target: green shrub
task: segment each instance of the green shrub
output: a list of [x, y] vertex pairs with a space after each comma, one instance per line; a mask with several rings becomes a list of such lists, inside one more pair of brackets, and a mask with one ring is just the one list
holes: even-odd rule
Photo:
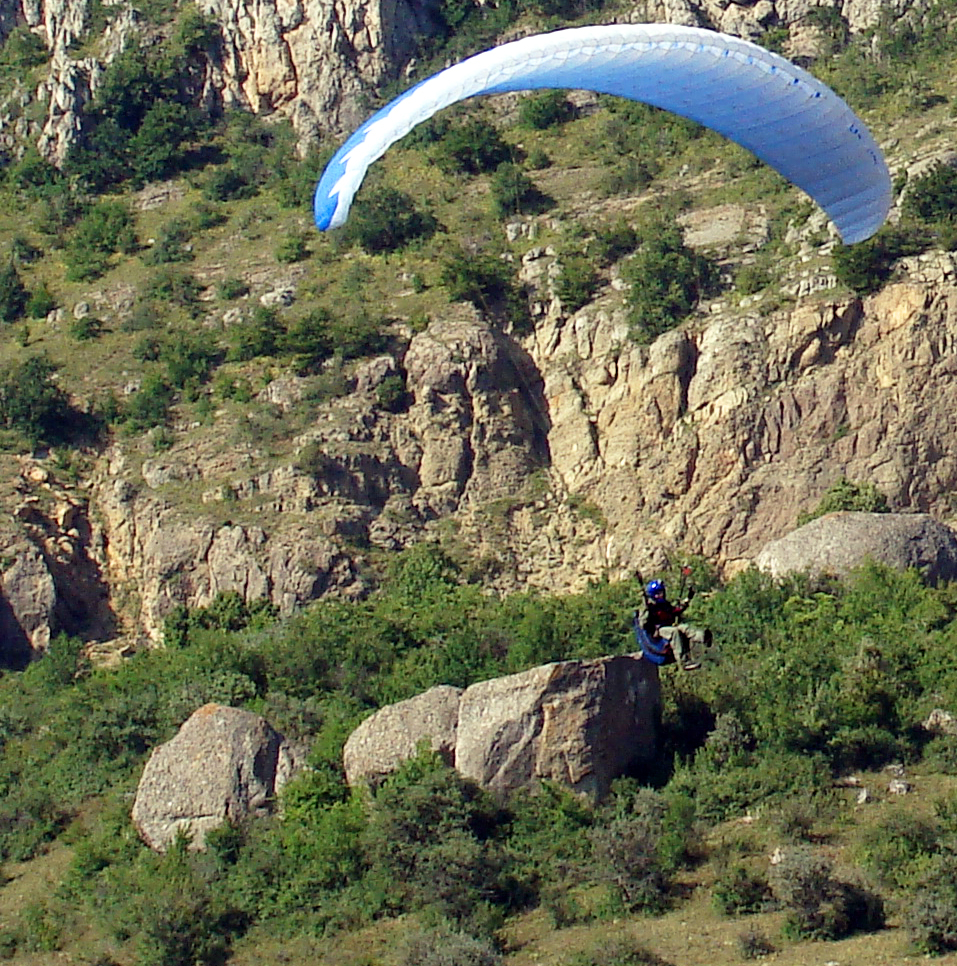
[[857, 931], [871, 931], [884, 927], [884, 905], [878, 897], [858, 886], [837, 880], [833, 875], [831, 861], [809, 848], [796, 848], [786, 852], [778, 864], [771, 867], [769, 882], [774, 896], [785, 908], [787, 915], [785, 933], [795, 939], [833, 940], [843, 938]]
[[300, 232], [296, 232], [287, 235], [281, 240], [276, 250], [276, 260], [282, 264], [290, 264], [302, 261], [309, 257], [310, 252], [305, 235]]
[[42, 353], [18, 363], [9, 363], [0, 369], [0, 426], [17, 432], [32, 444], [61, 441], [68, 430], [70, 410], [67, 394], [53, 381], [58, 368]]
[[588, 242], [587, 253], [599, 266], [608, 267], [635, 251], [642, 241], [637, 229], [629, 222], [622, 218], [610, 225], [603, 225], [596, 229], [593, 238]]
[[499, 966], [503, 961], [502, 955], [488, 939], [480, 939], [446, 925], [429, 930], [422, 930], [411, 937], [399, 961], [400, 966]]
[[79, 341], [88, 341], [96, 339], [102, 334], [103, 326], [102, 320], [90, 315], [86, 315], [76, 319], [72, 320], [69, 327], [69, 331], [71, 336]]
[[490, 836], [494, 828], [496, 810], [487, 793], [443, 764], [435, 753], [423, 752], [386, 780], [376, 794], [363, 844], [372, 879], [386, 885], [402, 909], [428, 908], [454, 923], [467, 924], [480, 915], [484, 906], [504, 901], [507, 895], [503, 877], [504, 857]]
[[395, 373], [384, 378], [376, 387], [376, 401], [381, 408], [389, 412], [398, 412], [404, 408], [408, 399], [406, 387], [406, 381], [403, 374]]
[[56, 309], [57, 303], [54, 297], [43, 282], [30, 294], [26, 304], [26, 313], [30, 318], [37, 319], [45, 318], [48, 314]]
[[8, 264], [0, 269], [0, 321], [11, 323], [21, 318], [27, 305], [29, 295], [12, 260]]
[[40, 36], [32, 31], [25, 23], [14, 27], [7, 35], [0, 50], [0, 67], [14, 70], [18, 73], [29, 71], [47, 62], [50, 57], [50, 53]]
[[897, 226], [885, 226], [868, 240], [849, 246], [839, 246], [834, 249], [832, 256], [833, 267], [838, 281], [860, 295], [867, 295], [877, 291], [890, 278], [895, 260], [906, 256], [918, 254], [928, 247], [930, 236], [926, 228], [903, 223]]
[[668, 962], [650, 951], [628, 936], [618, 935], [594, 943], [584, 951], [575, 954], [569, 961], [570, 966], [671, 966]]
[[864, 830], [857, 845], [857, 854], [864, 869], [882, 885], [898, 889], [911, 886], [925, 874], [927, 868], [940, 852], [941, 846], [942, 829], [938, 823], [917, 817], [892, 814]]
[[190, 273], [170, 267], [163, 267], [149, 278], [145, 286], [144, 295], [145, 299], [184, 309], [193, 314], [198, 311], [198, 299], [201, 288], [195, 277]]
[[658, 166], [652, 160], [630, 157], [626, 157], [613, 163], [604, 170], [600, 186], [602, 193], [607, 197], [638, 194], [650, 185], [658, 174]]
[[240, 278], [232, 277], [226, 277], [220, 284], [218, 290], [219, 297], [226, 301], [230, 301], [241, 298], [249, 293], [249, 285]]
[[433, 149], [433, 156], [437, 165], [446, 175], [467, 174], [475, 175], [493, 171], [500, 165], [513, 159], [513, 150], [503, 139], [493, 124], [480, 118], [473, 117], [450, 126]]
[[571, 120], [575, 115], [574, 107], [563, 90], [549, 90], [527, 96], [521, 100], [519, 110], [519, 120], [521, 124], [534, 130], [544, 130]]
[[828, 513], [839, 511], [861, 511], [873, 513], [887, 513], [889, 509], [886, 496], [880, 492], [874, 484], [866, 482], [854, 482], [842, 477], [828, 489], [815, 509], [798, 517], [797, 525], [801, 526]]
[[194, 256], [190, 244], [192, 236], [192, 231], [190, 225], [182, 219], [175, 219], [166, 223], [162, 228], [154, 244], [145, 251], [142, 257], [145, 264], [153, 265], [192, 261]]
[[504, 311], [510, 313], [515, 320], [522, 324], [527, 320], [528, 309], [521, 295], [512, 283], [512, 272], [507, 263], [489, 254], [460, 252], [454, 252], [443, 260], [440, 272], [440, 284], [447, 286], [451, 301], [468, 300], [480, 310], [492, 315]]
[[753, 295], [767, 288], [772, 283], [772, 276], [770, 272], [765, 266], [757, 264], [742, 265], [734, 275], [734, 286], [737, 292], [743, 296]]
[[248, 175], [235, 163], [227, 163], [213, 168], [206, 176], [201, 191], [203, 197], [209, 201], [222, 202], [253, 197], [258, 193], [258, 188], [255, 184], [250, 182]]
[[740, 954], [743, 959], [748, 960], [761, 959], [775, 952], [775, 948], [766, 935], [750, 928], [738, 935], [737, 940]]
[[342, 230], [342, 236], [349, 243], [355, 243], [371, 254], [389, 253], [404, 248], [414, 241], [423, 240], [432, 236], [439, 227], [437, 220], [430, 214], [419, 209], [410, 196], [395, 189], [385, 187], [366, 191], [353, 205], [348, 223]]
[[172, 389], [161, 375], [154, 373], [145, 378], [141, 387], [127, 399], [124, 414], [124, 421], [127, 431], [131, 433], [143, 432], [154, 427], [163, 425], [167, 422], [174, 395]]
[[915, 178], [909, 184], [901, 204], [902, 215], [909, 215], [930, 223], [945, 222], [953, 222], [957, 217], [957, 168], [948, 164], [938, 163], [927, 172]]
[[940, 859], [932, 868], [928, 869], [907, 905], [903, 919], [908, 934], [917, 950], [925, 954], [940, 955], [957, 950], [957, 865], [952, 854]]
[[660, 851], [662, 839], [662, 824], [667, 808], [665, 801], [655, 793], [643, 792], [635, 802], [640, 806], [635, 812], [615, 817], [605, 825], [593, 827], [588, 834], [592, 845], [595, 874], [612, 885], [616, 900], [624, 910], [631, 913], [638, 912], [661, 913], [669, 903], [669, 875]]
[[541, 212], [553, 206], [554, 201], [540, 191], [517, 164], [506, 162], [497, 166], [490, 183], [490, 191], [494, 213], [499, 217], [503, 218], [521, 214], [532, 214]]
[[713, 290], [718, 278], [716, 266], [705, 257], [694, 252], [684, 244], [680, 228], [668, 219], [657, 218], [642, 231], [642, 244], [634, 256], [623, 266], [622, 276], [629, 286], [627, 297], [628, 317], [632, 338], [641, 343], [650, 343], [662, 333], [681, 323], [694, 308], [699, 298]]
[[31, 264], [39, 260], [43, 256], [43, 251], [23, 236], [18, 234], [11, 240], [11, 255], [15, 262], [22, 264]]
[[712, 889], [712, 904], [719, 913], [726, 916], [736, 916], [760, 912], [765, 908], [771, 897], [770, 889], [766, 878], [756, 875], [740, 865], [736, 865], [720, 874], [716, 879]]
[[[227, 352], [227, 360], [240, 362], [259, 357], [276, 355], [282, 345], [290, 346], [292, 337], [288, 337], [275, 309], [256, 304], [253, 309], [250, 317], [237, 325], [230, 330], [230, 346]], [[323, 343], [323, 352], [328, 352], [328, 345]], [[301, 345], [298, 351], [306, 351]]]
[[206, 333], [196, 333], [181, 331], [172, 334], [159, 345], [158, 361], [164, 364], [166, 369], [166, 379], [169, 385], [178, 389], [194, 389], [206, 381], [219, 358], [219, 352]]

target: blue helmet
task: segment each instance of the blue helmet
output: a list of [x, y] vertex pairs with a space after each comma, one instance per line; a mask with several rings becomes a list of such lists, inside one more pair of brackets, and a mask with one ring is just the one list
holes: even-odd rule
[[646, 595], [652, 599], [657, 599], [664, 598], [666, 594], [664, 581], [659, 580], [653, 580], [646, 585]]

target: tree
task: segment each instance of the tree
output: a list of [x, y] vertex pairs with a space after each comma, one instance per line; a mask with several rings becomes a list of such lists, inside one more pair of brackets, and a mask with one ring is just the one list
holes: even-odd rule
[[645, 227], [641, 246], [633, 258], [624, 265], [622, 275], [630, 285], [627, 300], [632, 338], [641, 343], [650, 343], [662, 333], [676, 326], [692, 311], [700, 297], [712, 289], [717, 279], [717, 270], [713, 263], [684, 245], [680, 228], [669, 219], [658, 218]]
[[67, 396], [53, 381], [58, 368], [42, 353], [20, 362], [8, 365], [0, 371], [0, 425], [21, 434], [33, 445], [62, 439], [66, 434], [66, 419], [71, 414]]
[[419, 210], [411, 198], [403, 192], [390, 188], [378, 188], [365, 193], [353, 206], [348, 224], [343, 230], [344, 238], [359, 245], [371, 254], [392, 252], [404, 247], [413, 241], [430, 238], [439, 227], [438, 221], [430, 213]]
[[22, 317], [28, 300], [28, 293], [22, 282], [15, 266], [11, 260], [6, 266], [0, 269], [0, 320], [9, 323]]

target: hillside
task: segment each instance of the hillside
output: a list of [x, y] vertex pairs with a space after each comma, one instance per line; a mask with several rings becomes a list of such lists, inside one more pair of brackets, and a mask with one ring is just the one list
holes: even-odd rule
[[[110, 8], [108, 29], [81, 5], [45, 23], [29, 10], [7, 40], [8, 153], [5, 214], [0, 230], [11, 254], [3, 336], [7, 379], [61, 390], [13, 401], [0, 484], [12, 518], [3, 528], [8, 651], [24, 655], [60, 630], [97, 642], [157, 640], [171, 607], [207, 605], [220, 591], [267, 598], [284, 612], [329, 592], [359, 597], [375, 585], [387, 554], [423, 539], [438, 541], [471, 575], [501, 592], [527, 586], [561, 592], [701, 553], [730, 575], [750, 561], [841, 477], [878, 486], [895, 510], [921, 510], [951, 520], [955, 477], [948, 390], [954, 333], [947, 191], [933, 162], [949, 155], [947, 9], [913, 7], [883, 21], [870, 6], [838, 16], [734, 7], [697, 10], [696, 20], [759, 37], [804, 60], [851, 99], [884, 144], [903, 199], [883, 236], [845, 255], [820, 214], [768, 169], [711, 133], [663, 114], [586, 94], [486, 99], [427, 126], [376, 164], [349, 229], [326, 237], [309, 228], [308, 197], [328, 146], [303, 119], [323, 97], [341, 105], [324, 115], [334, 130], [360, 110], [346, 93], [362, 81], [373, 100], [408, 59], [408, 36], [377, 46], [374, 67], [356, 37], [391, 36], [389, 19], [351, 20], [348, 65], [326, 84], [324, 70], [298, 61], [311, 12], [276, 51], [249, 40], [279, 29], [268, 8], [237, 27], [236, 13], [188, 6], [129, 14]], [[635, 293], [643, 240], [655, 236], [689, 247], [710, 279], [660, 337], [637, 321], [648, 308]], [[453, 34], [433, 10], [432, 34], [406, 82], [466, 45], [577, 20], [533, 7], [471, 12]], [[469, 137], [484, 143], [486, 173], [462, 169]], [[642, 19], [642, 10], [609, 6], [588, 19]], [[282, 97], [275, 93], [286, 55], [298, 66]], [[661, 223], [681, 225], [683, 238], [662, 234]]]
[[[895, 964], [924, 953], [957, 963], [955, 736], [922, 725], [936, 708], [957, 713], [955, 587], [866, 565], [845, 581], [761, 576], [748, 565], [827, 495], [859, 488], [893, 510], [957, 520], [953, 381], [956, 338], [955, 14], [950, 4], [617, 3], [529, 0], [499, 3], [105, 4], [0, 4], [0, 142], [5, 152], [0, 242], [0, 622], [4, 668], [0, 694], [0, 952], [17, 964], [72, 962], [114, 966], [253, 964], [651, 966], [737, 962]], [[386, 153], [362, 189], [350, 228], [322, 236], [311, 227], [310, 193], [332, 147], [376, 106], [441, 65], [500, 40], [576, 22], [689, 22], [747, 36], [792, 56], [843, 94], [876, 133], [896, 180], [890, 224], [872, 241], [846, 249], [810, 202], [745, 152], [672, 115], [582, 92], [497, 97], [449, 111]], [[718, 643], [697, 673], [662, 672], [664, 723], [658, 767], [622, 780], [605, 803], [581, 802], [559, 787], [503, 798], [488, 795], [424, 753], [368, 797], [345, 787], [341, 755], [344, 738], [370, 712], [441, 683], [460, 687], [548, 662], [629, 652], [637, 569], [678, 582], [681, 563], [694, 569], [694, 620], [714, 629]], [[310, 770], [282, 794], [283, 815], [222, 827], [206, 853], [149, 851], [130, 825], [131, 799], [147, 755], [207, 701], [250, 709], [309, 748]]]

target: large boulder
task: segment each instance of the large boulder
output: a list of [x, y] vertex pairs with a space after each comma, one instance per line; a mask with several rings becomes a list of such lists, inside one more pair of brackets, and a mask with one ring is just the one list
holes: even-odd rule
[[298, 768], [300, 754], [261, 717], [253, 713], [216, 704], [206, 704], [191, 715], [174, 738], [154, 750], [141, 776], [132, 811], [132, 819], [141, 837], [153, 850], [166, 851], [181, 830], [191, 835], [190, 848], [203, 850], [207, 833], [228, 820], [237, 822], [248, 816], [268, 813], [272, 809], [276, 794]]
[[597, 799], [607, 794], [612, 780], [654, 757], [660, 712], [660, 689], [657, 668], [636, 654], [583, 661], [568, 661], [541, 666], [521, 673], [473, 684], [463, 693], [459, 709], [455, 763], [459, 772], [486, 787], [507, 791], [550, 779]]
[[632, 770], [655, 755], [661, 698], [657, 667], [636, 655], [547, 664], [528, 671], [475, 684], [465, 690], [441, 685], [413, 698], [381, 709], [361, 724], [347, 740], [343, 755], [348, 783], [376, 782], [396, 768], [426, 741], [465, 776], [488, 788], [508, 791], [550, 779], [599, 799], [606, 793], [613, 779]]
[[415, 697], [382, 708], [361, 723], [348, 738], [344, 747], [343, 758], [346, 779], [351, 786], [362, 782], [375, 784], [396, 769], [402, 761], [415, 755], [424, 740], [451, 765], [454, 758], [459, 702], [462, 689], [441, 684]]
[[823, 516], [766, 545], [756, 558], [756, 566], [776, 576], [792, 572], [828, 573], [842, 576], [869, 558], [897, 569], [918, 568], [930, 584], [957, 579], [957, 532], [926, 514], [869, 513], [856, 511], [839, 511]]

